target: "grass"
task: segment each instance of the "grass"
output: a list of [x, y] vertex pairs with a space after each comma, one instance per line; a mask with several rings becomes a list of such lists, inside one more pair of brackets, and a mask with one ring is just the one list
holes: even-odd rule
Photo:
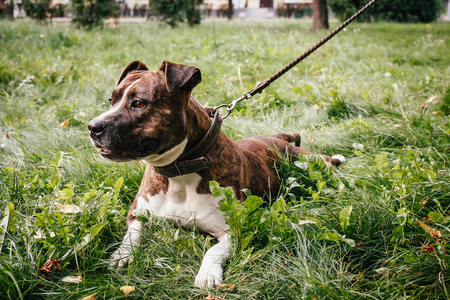
[[[193, 288], [193, 280], [204, 253], [215, 241], [209, 236], [186, 230], [160, 219], [148, 219], [142, 245], [135, 253], [135, 261], [125, 270], [111, 271], [107, 269], [109, 255], [117, 248], [126, 230], [125, 214], [137, 191], [144, 167], [138, 163], [119, 164], [103, 161], [88, 140], [86, 125], [91, 119], [107, 109], [107, 98], [125, 65], [136, 58], [155, 70], [165, 60], [197, 66], [202, 70], [203, 81], [194, 91], [195, 97], [206, 106], [227, 103], [269, 76], [321, 38], [325, 33], [311, 33], [309, 22], [285, 20], [276, 22], [256, 22], [206, 23], [194, 28], [181, 26], [173, 30], [155, 23], [124, 24], [118, 29], [82, 31], [65, 24], [40, 25], [27, 21], [0, 21], [0, 213], [0, 299], [79, 299], [98, 292], [96, 299], [125, 299], [120, 287], [130, 285], [137, 289], [126, 298], [144, 299], [204, 299], [209, 295], [229, 299], [450, 299], [448, 244], [450, 237], [450, 51], [450, 23], [416, 24], [354, 24], [272, 85], [261, 95], [240, 103], [237, 110], [224, 122], [223, 131], [232, 139], [285, 132], [301, 132], [303, 146], [316, 153], [346, 155], [348, 163], [336, 173], [330, 172], [316, 156], [306, 157], [297, 162], [281, 161], [280, 177], [284, 185], [270, 207], [254, 196], [245, 206], [237, 202], [228, 191], [213, 186], [214, 192], [223, 195], [222, 209], [226, 211], [233, 238], [233, 252], [225, 267], [224, 281], [236, 287], [208, 290]], [[61, 268], [44, 277], [38, 270], [50, 258], [62, 258]], [[61, 214], [55, 202], [81, 206], [80, 214]], [[63, 276], [82, 274], [82, 283], [63, 283]], [[37, 229], [44, 231], [45, 239], [34, 239]], [[68, 126], [59, 126], [69, 118]]]

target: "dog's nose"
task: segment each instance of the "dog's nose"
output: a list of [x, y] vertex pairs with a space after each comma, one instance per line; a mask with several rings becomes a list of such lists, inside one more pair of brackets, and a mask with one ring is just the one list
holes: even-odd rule
[[90, 131], [91, 132], [95, 134], [95, 135], [99, 135], [104, 131], [106, 127], [105, 123], [98, 121], [94, 119], [88, 124], [88, 128]]

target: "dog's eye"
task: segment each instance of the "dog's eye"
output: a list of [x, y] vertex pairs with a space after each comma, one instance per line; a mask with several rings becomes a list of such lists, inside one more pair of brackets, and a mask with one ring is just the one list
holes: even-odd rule
[[145, 107], [146, 105], [145, 103], [137, 100], [135, 100], [134, 102], [133, 100], [132, 107], [141, 109]]

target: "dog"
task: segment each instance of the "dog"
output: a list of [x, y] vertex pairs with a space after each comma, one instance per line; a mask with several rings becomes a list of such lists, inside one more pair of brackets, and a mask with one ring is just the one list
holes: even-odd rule
[[[134, 210], [148, 210], [152, 215], [166, 218], [179, 223], [183, 227], [190, 228], [194, 226], [201, 232], [208, 233], [219, 241], [206, 252], [194, 281], [195, 286], [208, 288], [222, 283], [223, 265], [229, 257], [231, 245], [226, 222], [223, 214], [218, 207], [220, 199], [212, 196], [209, 187], [209, 182], [214, 180], [224, 187], [231, 187], [238, 200], [245, 201], [246, 195], [243, 190], [248, 189], [253, 194], [267, 199], [278, 192], [279, 184], [275, 167], [280, 153], [295, 157], [310, 154], [307, 150], [298, 147], [300, 138], [299, 134], [279, 134], [268, 137], [256, 137], [234, 141], [228, 138], [220, 131], [221, 115], [213, 109], [203, 107], [191, 94], [192, 89], [201, 82], [201, 73], [198, 68], [164, 61], [158, 70], [150, 71], [142, 62], [134, 61], [125, 67], [115, 88], [111, 95], [109, 110], [92, 120], [88, 125], [90, 139], [105, 159], [117, 162], [141, 160], [147, 165], [136, 197], [130, 208], [127, 218], [128, 230], [120, 246], [112, 255], [110, 265], [122, 267], [133, 261], [132, 250], [139, 245], [144, 225], [135, 217]], [[337, 166], [346, 160], [341, 156], [322, 156], [329, 165]]]

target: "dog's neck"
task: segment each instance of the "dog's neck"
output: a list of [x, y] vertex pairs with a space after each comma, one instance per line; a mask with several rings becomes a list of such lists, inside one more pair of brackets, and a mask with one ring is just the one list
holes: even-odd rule
[[[166, 177], [175, 177], [192, 173], [195, 173], [209, 169], [211, 165], [210, 159], [206, 159], [206, 155], [215, 142], [220, 132], [222, 120], [220, 115], [217, 111], [212, 115], [211, 111], [204, 108], [192, 97], [189, 108], [186, 112], [186, 129], [187, 135], [185, 139], [184, 151], [178, 151], [179, 155], [173, 158], [171, 162], [165, 165], [153, 165], [156, 172]], [[179, 148], [183, 144], [179, 144], [175, 148]], [[214, 117], [212, 123], [210, 117]]]
[[182, 154], [182, 155], [190, 151], [200, 142], [207, 132], [211, 126], [212, 121], [208, 113], [202, 105], [193, 97], [191, 97], [188, 106], [186, 113], [187, 121], [187, 138], [188, 142]]

